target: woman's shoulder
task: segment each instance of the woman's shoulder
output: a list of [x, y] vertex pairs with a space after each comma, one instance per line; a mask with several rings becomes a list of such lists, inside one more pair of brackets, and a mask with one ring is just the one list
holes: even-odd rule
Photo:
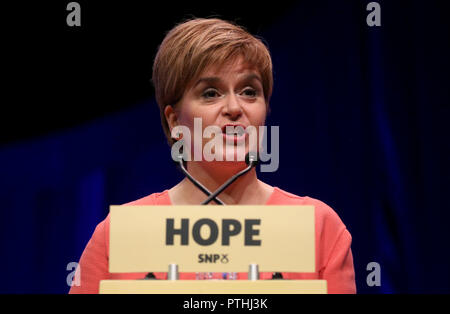
[[345, 226], [337, 213], [334, 209], [324, 202], [318, 199], [312, 197], [306, 196], [299, 196], [283, 190], [277, 187], [274, 187], [274, 191], [272, 195], [267, 204], [270, 205], [309, 205], [314, 206], [315, 210], [315, 215], [316, 223], [325, 224], [323, 223], [334, 225], [339, 228], [345, 228]]
[[[168, 190], [162, 191], [164, 192], [153, 193], [149, 195], [127, 203], [120, 205], [123, 206], [149, 205], [170, 205], [170, 199], [168, 194]], [[107, 239], [109, 235], [110, 223], [110, 213], [108, 213], [104, 220], [99, 223], [96, 227], [93, 236], [94, 239], [99, 241]], [[106, 245], [109, 251], [109, 241], [106, 241]]]
[[124, 206], [135, 205], [169, 205], [171, 204], [168, 192], [168, 190], [164, 190], [163, 192], [154, 193], [130, 202], [123, 204]]
[[[121, 205], [119, 206], [126, 206], [149, 205], [170, 205], [170, 199], [168, 194], [168, 190], [164, 190], [166, 191], [151, 194], [133, 201], [128, 202]], [[97, 227], [97, 229], [108, 229], [109, 227], [110, 214], [109, 212], [107, 216]]]

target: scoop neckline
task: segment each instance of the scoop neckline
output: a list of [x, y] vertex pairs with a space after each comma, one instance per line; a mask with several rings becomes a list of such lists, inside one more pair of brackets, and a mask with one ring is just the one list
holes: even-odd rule
[[[265, 204], [261, 204], [264, 205], [269, 205], [274, 197], [274, 196], [279, 189], [279, 188], [275, 186], [274, 185], [273, 190]], [[174, 206], [174, 205], [171, 200], [169, 193], [168, 194], [169, 190], [167, 189], [161, 193], [162, 194], [160, 195], [165, 194], [165, 197], [169, 204], [170, 205]], [[229, 205], [228, 205], [226, 206], [231, 206]]]

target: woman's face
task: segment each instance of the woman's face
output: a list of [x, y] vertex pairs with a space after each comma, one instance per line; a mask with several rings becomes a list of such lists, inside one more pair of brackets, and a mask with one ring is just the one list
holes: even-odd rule
[[[266, 105], [261, 77], [258, 70], [243, 62], [241, 57], [220, 67], [213, 67], [205, 71], [190, 85], [177, 105], [176, 110], [166, 109], [166, 115], [171, 128], [175, 125], [182, 125], [188, 127], [191, 133], [191, 146], [194, 150], [194, 118], [201, 118], [202, 126], [201, 135], [208, 126], [217, 126], [222, 132], [215, 141], [215, 143], [221, 142], [221, 145], [211, 145], [212, 141], [205, 149], [205, 145], [210, 142], [214, 135], [209, 138], [202, 137], [201, 147], [203, 153], [210, 152], [223, 157], [221, 159], [229, 161], [232, 154], [235, 161], [239, 156], [243, 156], [250, 151], [257, 151], [259, 139], [259, 126], [265, 125], [266, 111]], [[255, 126], [257, 133], [257, 144], [249, 140], [249, 134], [227, 134], [226, 126], [240, 126], [245, 130], [249, 126]], [[168, 115], [171, 111], [174, 115]]]

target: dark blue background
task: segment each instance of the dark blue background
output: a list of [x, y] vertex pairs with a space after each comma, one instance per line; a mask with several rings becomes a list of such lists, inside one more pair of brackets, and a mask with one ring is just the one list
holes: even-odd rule
[[[161, 129], [158, 110], [150, 83], [152, 60], [164, 33], [189, 13], [201, 17], [213, 14], [236, 21], [266, 39], [273, 58], [275, 82], [268, 125], [280, 125], [280, 167], [276, 173], [260, 173], [261, 180], [295, 194], [318, 198], [335, 209], [353, 236], [353, 251], [358, 293], [450, 293], [450, 269], [449, 238], [449, 121], [449, 27], [444, 2], [416, 1], [380, 1], [382, 27], [367, 27], [367, 1], [301, 1], [275, 7], [257, 2], [239, 8], [239, 2], [215, 7], [180, 8], [168, 14], [165, 8], [139, 7], [128, 4], [95, 6], [81, 1], [84, 23], [79, 31], [65, 27], [65, 6], [47, 5], [39, 20], [27, 19], [27, 14], [37, 16], [24, 7], [11, 9], [24, 24], [10, 24], [9, 66], [11, 98], [2, 100], [2, 144], [0, 148], [1, 293], [66, 293], [67, 264], [78, 260], [95, 227], [107, 215], [109, 204], [120, 204], [172, 187], [182, 178], [170, 160], [170, 151]], [[368, 287], [366, 264], [377, 261], [381, 266], [381, 287]]]

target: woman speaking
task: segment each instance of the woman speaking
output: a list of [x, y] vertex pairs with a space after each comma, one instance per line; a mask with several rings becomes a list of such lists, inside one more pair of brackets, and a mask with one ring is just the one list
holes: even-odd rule
[[[189, 158], [185, 162], [187, 171], [209, 191], [215, 191], [232, 176], [248, 166], [244, 160], [235, 157], [260, 150], [261, 126], [265, 125], [273, 85], [272, 64], [269, 51], [264, 44], [241, 27], [229, 22], [218, 19], [192, 19], [176, 26], [167, 34], [160, 46], [153, 64], [153, 80], [163, 128], [170, 145], [182, 140], [193, 149], [186, 152]], [[281, 273], [282, 279], [327, 279], [328, 293], [356, 293], [350, 234], [336, 213], [321, 201], [308, 197], [297, 196], [265, 183], [258, 179], [256, 169], [252, 168], [226, 188], [218, 197], [225, 205], [314, 205], [315, 211], [316, 272], [312, 273]], [[143, 279], [146, 273], [113, 274], [108, 272], [109, 242], [109, 215], [96, 228], [81, 257], [79, 265], [80, 285], [71, 287], [70, 293], [98, 293], [100, 280], [111, 279]], [[197, 205], [203, 202], [207, 196], [187, 177], [170, 189], [149, 195], [125, 205]], [[191, 134], [195, 134], [196, 121], [200, 121], [202, 130], [213, 127], [222, 132], [220, 141], [213, 147], [206, 150], [210, 138], [194, 141], [194, 137], [178, 131], [182, 127]], [[249, 133], [235, 130], [254, 128], [258, 139], [256, 145], [249, 140]], [[179, 273], [179, 279], [195, 279], [195, 273]], [[154, 273], [155, 279], [167, 279], [167, 273]], [[273, 273], [261, 273], [260, 279], [272, 279]], [[247, 273], [236, 273], [236, 279], [247, 279]], [[215, 158], [204, 158], [204, 151], [212, 153]], [[212, 278], [223, 278], [221, 273], [213, 273]], [[210, 204], [216, 204], [214, 199]]]

